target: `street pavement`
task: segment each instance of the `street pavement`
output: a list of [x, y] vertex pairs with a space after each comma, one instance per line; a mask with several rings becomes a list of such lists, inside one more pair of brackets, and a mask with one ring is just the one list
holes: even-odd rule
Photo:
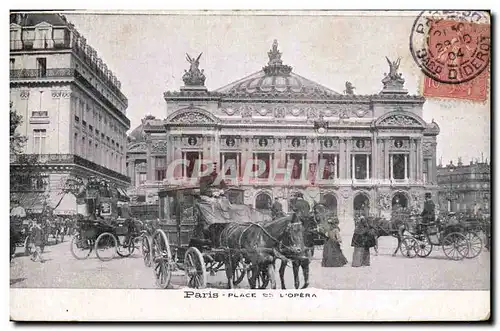
[[[393, 257], [392, 253], [397, 242], [393, 237], [379, 238], [379, 255], [371, 254], [371, 267], [354, 268], [349, 265], [339, 268], [321, 268], [322, 247], [317, 247], [310, 268], [310, 287], [323, 289], [358, 290], [368, 289], [377, 290], [400, 290], [404, 289], [419, 290], [490, 290], [490, 253], [484, 250], [477, 258], [458, 261], [448, 260], [440, 247], [434, 249], [428, 258], [406, 258], [399, 253]], [[46, 263], [32, 262], [28, 256], [22, 256], [22, 248], [18, 248], [16, 256], [11, 263], [10, 274], [10, 286], [17, 288], [79, 288], [156, 289], [153, 269], [145, 266], [140, 251], [127, 258], [117, 258], [107, 262], [100, 261], [93, 252], [87, 260], [75, 260], [70, 251], [70, 240], [56, 245], [47, 246], [43, 255]], [[217, 288], [224, 288], [226, 280], [224, 271], [208, 277], [208, 287]], [[175, 271], [171, 283], [173, 289], [186, 287], [186, 279], [182, 271]], [[345, 255], [351, 263], [353, 250], [350, 246], [350, 237], [344, 237], [342, 247]], [[285, 278], [287, 288], [293, 288], [293, 276], [291, 268], [287, 268]], [[238, 287], [249, 288], [246, 278]], [[278, 288], [280, 283], [277, 275]]]

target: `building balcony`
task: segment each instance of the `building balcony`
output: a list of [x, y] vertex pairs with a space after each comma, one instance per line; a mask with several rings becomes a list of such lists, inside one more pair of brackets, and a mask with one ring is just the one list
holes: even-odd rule
[[31, 116], [29, 119], [30, 124], [49, 124], [50, 122], [48, 111], [42, 111], [36, 110], [38, 111], [33, 111], [31, 112]]
[[61, 49], [71, 49], [71, 44], [69, 39], [28, 39], [24, 40], [10, 40], [10, 51], [22, 51], [41, 50], [48, 49], [46, 50]]
[[[125, 114], [121, 112], [117, 106], [100, 91], [83, 75], [74, 68], [49, 68], [47, 69], [14, 69], [10, 70], [10, 81], [49, 80], [49, 81], [57, 79], [77, 80], [90, 90], [95, 95], [109, 108], [130, 127], [130, 121]], [[121, 101], [128, 105], [128, 100], [122, 95]], [[108, 85], [109, 88], [112, 85]]]
[[130, 178], [127, 176], [83, 158], [77, 155], [71, 154], [28, 154], [26, 155], [23, 154], [19, 155], [11, 155], [10, 161], [11, 165], [19, 165], [26, 164], [26, 157], [30, 158], [31, 162], [41, 165], [78, 165], [101, 174], [103, 174], [125, 182], [130, 183]]
[[48, 69], [16, 69], [10, 70], [10, 80], [25, 79], [29, 79], [52, 78], [73, 78], [75, 75], [75, 69], [71, 68], [52, 68]]

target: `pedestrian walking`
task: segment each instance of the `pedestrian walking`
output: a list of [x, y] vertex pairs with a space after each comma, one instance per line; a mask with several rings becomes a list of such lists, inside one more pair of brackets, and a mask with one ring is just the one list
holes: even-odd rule
[[31, 242], [32, 248], [32, 252], [31, 260], [35, 262], [40, 261], [38, 262], [44, 263], [45, 261], [42, 256], [42, 252], [41, 247], [43, 245], [44, 233], [39, 220], [35, 220], [31, 229], [32, 243]]
[[322, 267], [341, 267], [347, 264], [348, 262], [343, 253], [341, 247], [342, 240], [340, 234], [339, 222], [336, 218], [334, 219], [328, 219], [327, 223], [325, 227], [324, 232], [327, 238], [323, 248], [323, 252]]
[[352, 266], [355, 267], [370, 266], [370, 248], [375, 246], [376, 243], [375, 236], [368, 223], [364, 216], [360, 216], [356, 224], [351, 243], [351, 246], [354, 247], [354, 250], [352, 262]]

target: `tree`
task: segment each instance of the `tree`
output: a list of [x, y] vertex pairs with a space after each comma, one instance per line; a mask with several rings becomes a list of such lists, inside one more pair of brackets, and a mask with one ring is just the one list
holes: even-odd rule
[[13, 104], [11, 101], [10, 106], [10, 152], [11, 156], [10, 173], [10, 202], [12, 207], [19, 205], [26, 209], [30, 209], [38, 205], [42, 205], [44, 209], [47, 204], [47, 178], [43, 173], [39, 163], [38, 155], [34, 154], [27, 154], [23, 152], [27, 138], [15, 131], [22, 124], [23, 118], [13, 108]]
[[17, 113], [13, 108], [13, 104], [14, 103], [10, 102], [10, 154], [21, 154], [25, 145], [27, 138], [23, 136], [16, 132], [16, 130], [22, 122], [22, 116]]

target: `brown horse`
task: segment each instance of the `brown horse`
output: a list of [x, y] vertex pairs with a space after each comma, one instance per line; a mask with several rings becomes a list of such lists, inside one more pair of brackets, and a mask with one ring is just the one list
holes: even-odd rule
[[292, 256], [299, 255], [304, 252], [304, 229], [301, 223], [296, 221], [297, 219], [292, 215], [283, 217], [264, 223], [230, 223], [221, 230], [220, 235], [220, 247], [228, 248], [228, 253], [225, 257], [226, 273], [228, 280], [228, 288], [232, 288], [233, 284], [232, 278], [234, 273], [234, 268], [242, 259], [249, 267], [249, 281], [251, 289], [256, 287], [257, 279], [263, 272], [267, 273], [267, 277], [271, 282], [272, 289], [276, 287], [273, 262], [278, 258], [286, 261], [284, 254]]

